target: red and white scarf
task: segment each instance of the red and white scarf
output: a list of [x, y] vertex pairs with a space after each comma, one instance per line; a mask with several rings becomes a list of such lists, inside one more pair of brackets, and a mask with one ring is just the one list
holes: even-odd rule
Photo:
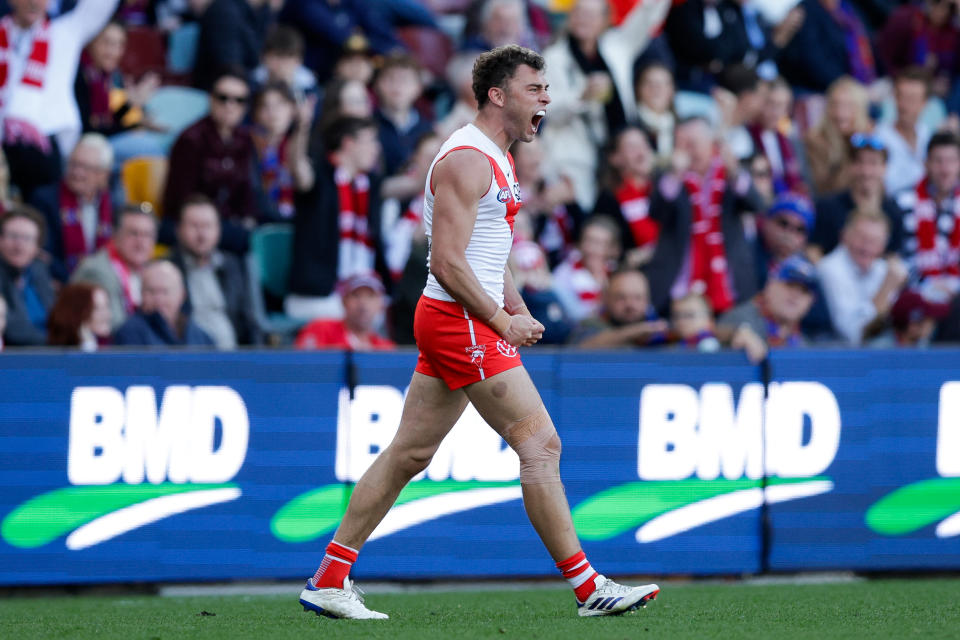
[[76, 195], [67, 188], [65, 184], [61, 184], [59, 196], [61, 229], [65, 262], [68, 273], [72, 272], [80, 260], [108, 243], [112, 235], [112, 213], [109, 196], [106, 191], [102, 193], [97, 204], [98, 208], [94, 245], [88, 246], [84, 232], [80, 204]]
[[423, 219], [423, 212], [424, 194], [422, 193], [412, 199], [406, 209], [396, 221], [390, 234], [385, 240], [386, 248], [386, 261], [394, 282], [398, 281], [402, 275], [410, 255], [413, 238]]
[[722, 163], [715, 160], [708, 173], [705, 186], [699, 175], [689, 171], [684, 177], [684, 184], [689, 195], [693, 211], [690, 250], [690, 290], [705, 296], [710, 301], [715, 313], [720, 313], [732, 307], [734, 302], [730, 283], [722, 229], [722, 206], [726, 185], [726, 172]]
[[638, 184], [630, 180], [626, 180], [615, 192], [614, 194], [620, 206], [621, 214], [628, 223], [636, 248], [644, 247], [656, 243], [659, 235], [659, 223], [649, 217], [650, 193], [649, 183]]
[[960, 186], [956, 187], [951, 197], [953, 211], [946, 214], [953, 214], [953, 224], [948, 236], [945, 231], [946, 246], [937, 247], [937, 240], [941, 233], [938, 227], [938, 206], [930, 194], [929, 178], [924, 178], [915, 189], [917, 198], [914, 213], [916, 220], [916, 232], [917, 248], [914, 258], [917, 273], [922, 277], [947, 275], [960, 277]]
[[353, 178], [346, 170], [337, 168], [334, 177], [338, 192], [339, 206], [339, 227], [340, 239], [338, 255], [338, 279], [342, 280], [357, 273], [374, 271], [374, 247], [369, 227], [369, 195], [370, 185], [368, 176], [362, 173]]
[[44, 153], [50, 153], [50, 142], [31, 118], [36, 116], [42, 107], [43, 91], [50, 55], [50, 20], [44, 19], [34, 35], [32, 47], [24, 66], [20, 82], [24, 90], [16, 93], [16, 100], [8, 100], [11, 96], [11, 89], [8, 85], [10, 78], [10, 62], [15, 53], [12, 47], [12, 34], [15, 26], [11, 17], [7, 16], [0, 20], [0, 109], [6, 111], [3, 121], [3, 142], [11, 144], [17, 143], [37, 147]]
[[131, 272], [120, 256], [113, 242], [110, 242], [107, 246], [108, 256], [111, 264], [121, 282], [123, 293], [123, 302], [124, 308], [127, 314], [133, 313], [140, 303], [140, 300], [134, 298], [133, 290], [131, 284], [131, 280], [132, 276]]
[[[49, 56], [49, 20], [44, 19], [33, 39], [32, 48], [27, 60], [21, 79], [22, 84], [40, 89], [43, 88]], [[12, 52], [11, 47], [11, 35], [14, 24], [12, 17], [8, 15], [0, 20], [0, 89], [4, 88], [9, 78], [9, 64]]]

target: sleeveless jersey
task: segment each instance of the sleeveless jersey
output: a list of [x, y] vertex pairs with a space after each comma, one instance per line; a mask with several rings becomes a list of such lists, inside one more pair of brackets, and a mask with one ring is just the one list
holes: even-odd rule
[[[452, 151], [465, 148], [477, 150], [484, 154], [489, 161], [492, 171], [490, 187], [479, 200], [475, 224], [465, 254], [468, 263], [487, 294], [496, 301], [499, 306], [503, 306], [504, 270], [512, 246], [514, 218], [521, 205], [521, 196], [512, 157], [509, 153], [505, 154], [493, 141], [471, 123], [454, 132], [441, 147], [427, 174], [424, 200], [423, 217], [427, 237], [431, 247], [428, 251], [427, 264], [429, 269], [432, 247], [432, 225], [434, 194], [431, 188], [432, 173], [435, 165]], [[422, 295], [436, 300], [455, 301], [430, 272]]]

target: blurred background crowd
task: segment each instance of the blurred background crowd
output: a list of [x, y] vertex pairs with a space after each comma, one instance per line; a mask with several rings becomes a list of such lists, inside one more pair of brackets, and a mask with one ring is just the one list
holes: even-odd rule
[[823, 343], [869, 347], [919, 347], [960, 338], [960, 0], [450, 0], [4, 0], [0, 2], [0, 212], [0, 321], [4, 348], [52, 345], [93, 351], [111, 345], [381, 349], [412, 343], [413, 311], [428, 272], [421, 206], [426, 173], [443, 139], [476, 115], [470, 70], [479, 51], [515, 42], [543, 53], [552, 101], [536, 141], [512, 148], [522, 193], [510, 266], [530, 312], [547, 326], [543, 342], [592, 348], [659, 347], [712, 351], [731, 346], [759, 361], [770, 348], [796, 348]]

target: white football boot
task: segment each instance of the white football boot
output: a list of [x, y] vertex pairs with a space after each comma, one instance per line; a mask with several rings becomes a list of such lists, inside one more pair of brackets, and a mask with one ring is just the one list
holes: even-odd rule
[[602, 576], [598, 576], [595, 580], [596, 589], [587, 599], [584, 603], [577, 603], [579, 616], [594, 616], [617, 615], [643, 607], [651, 600], [656, 599], [660, 591], [659, 587], [655, 584], [633, 587], [621, 585]]
[[311, 611], [330, 618], [361, 619], [388, 619], [389, 615], [379, 612], [370, 610], [364, 604], [363, 593], [359, 588], [352, 584], [349, 578], [344, 578], [343, 588], [316, 588], [308, 580], [306, 586], [301, 592], [299, 600], [305, 611]]

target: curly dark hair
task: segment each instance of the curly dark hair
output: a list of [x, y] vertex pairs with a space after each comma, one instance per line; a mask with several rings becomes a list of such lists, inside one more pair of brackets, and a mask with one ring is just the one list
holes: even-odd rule
[[542, 72], [546, 64], [542, 56], [535, 51], [514, 44], [499, 47], [478, 56], [473, 67], [473, 91], [480, 109], [489, 101], [488, 96], [489, 89], [495, 87], [504, 88], [508, 80], [512, 78], [519, 66], [525, 65]]

